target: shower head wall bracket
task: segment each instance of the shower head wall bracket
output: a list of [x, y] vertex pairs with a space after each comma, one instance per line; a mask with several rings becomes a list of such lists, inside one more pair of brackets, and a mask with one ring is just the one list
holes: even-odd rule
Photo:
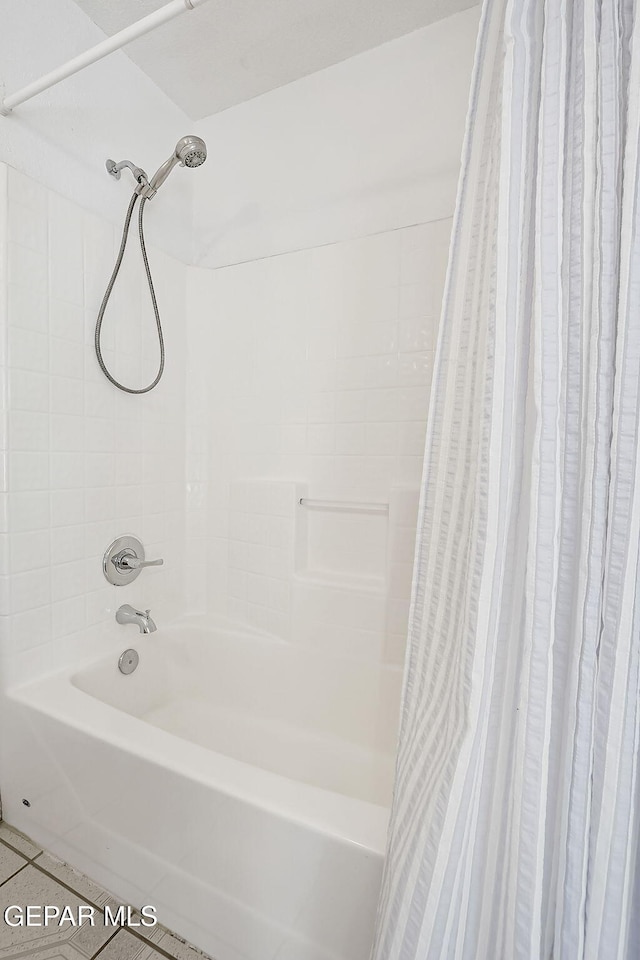
[[108, 159], [105, 164], [107, 172], [117, 180], [120, 179], [122, 169], [126, 167], [131, 170], [133, 176], [139, 184], [148, 184], [148, 177], [145, 171], [128, 160], [123, 160], [116, 163], [113, 159]]

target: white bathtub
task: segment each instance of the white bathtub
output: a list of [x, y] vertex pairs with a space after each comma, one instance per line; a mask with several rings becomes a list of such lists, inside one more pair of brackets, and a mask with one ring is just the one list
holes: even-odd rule
[[399, 670], [341, 659], [268, 638], [204, 627], [193, 621], [143, 637], [129, 627], [122, 639], [140, 652], [138, 671], [126, 677], [117, 670], [117, 652], [76, 671], [68, 670], [11, 691], [5, 702], [3, 797], [5, 819], [111, 890], [124, 902], [156, 905], [160, 921], [219, 960], [368, 960], [384, 850], [400, 684]]

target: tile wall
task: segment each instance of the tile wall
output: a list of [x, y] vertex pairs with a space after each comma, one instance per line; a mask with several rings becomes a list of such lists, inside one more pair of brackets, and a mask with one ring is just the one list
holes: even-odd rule
[[[158, 390], [135, 398], [114, 389], [98, 370], [93, 347], [94, 322], [119, 244], [119, 230], [8, 167], [0, 166], [0, 200], [8, 223], [0, 244], [0, 267], [6, 277], [2, 302], [3, 416], [1, 424], [0, 585], [3, 674], [10, 682], [48, 670], [71, 657], [89, 656], [126, 639], [113, 614], [122, 601], [149, 608], [160, 624], [186, 612], [215, 612], [297, 642], [328, 645], [348, 655], [401, 663], [409, 602], [414, 535], [429, 390], [451, 222], [443, 220], [216, 270], [189, 268], [148, 245], [167, 345], [167, 368]], [[140, 385], [153, 377], [158, 360], [153, 321], [136, 245], [132, 241], [105, 321], [104, 352], [117, 377]], [[165, 566], [144, 572], [130, 588], [109, 587], [101, 572], [102, 553], [113, 537], [131, 532], [141, 536], [149, 555], [165, 557]], [[300, 497], [382, 505], [382, 512], [306, 510]]]
[[[211, 271], [193, 268], [188, 283], [189, 351], [188, 419], [192, 427], [187, 452], [189, 549], [188, 561], [192, 608], [212, 610], [299, 642], [330, 644], [350, 655], [402, 662], [408, 611], [414, 538], [428, 400], [451, 222], [444, 220]], [[383, 506], [383, 511], [311, 511], [299, 506], [300, 496]]]
[[[2, 347], [5, 363], [3, 444], [5, 449], [0, 544], [4, 677], [32, 676], [59, 663], [60, 657], [99, 652], [108, 638], [121, 643], [125, 637], [112, 618], [122, 601], [149, 608], [160, 623], [184, 611], [185, 503], [184, 499], [185, 335], [184, 313], [186, 266], [148, 245], [163, 320], [167, 353], [166, 372], [158, 388], [148, 395], [136, 398], [116, 390], [99, 371], [93, 347], [94, 323], [119, 244], [119, 230], [10, 168], [1, 167], [0, 188], [7, 217], [6, 247], [3, 259], [7, 278]], [[118, 378], [139, 386], [154, 377], [158, 357], [155, 327], [134, 235], [104, 323], [105, 356]], [[100, 558], [109, 542], [118, 535], [132, 532], [141, 537], [149, 556], [164, 556], [165, 567], [146, 571], [128, 588], [112, 588], [103, 577]], [[123, 193], [123, 218], [128, 199]]]

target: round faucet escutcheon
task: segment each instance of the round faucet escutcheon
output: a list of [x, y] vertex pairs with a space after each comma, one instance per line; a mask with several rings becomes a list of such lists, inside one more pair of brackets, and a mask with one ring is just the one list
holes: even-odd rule
[[102, 564], [104, 576], [110, 584], [117, 586], [127, 585], [134, 581], [145, 568], [162, 566], [164, 562], [161, 558], [146, 560], [144, 547], [139, 538], [132, 534], [128, 534], [117, 538], [108, 546], [104, 554]]

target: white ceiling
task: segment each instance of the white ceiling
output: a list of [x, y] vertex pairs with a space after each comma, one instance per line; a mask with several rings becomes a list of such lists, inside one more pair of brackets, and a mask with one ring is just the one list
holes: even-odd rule
[[[123, 48], [133, 61], [192, 119], [199, 119], [247, 100], [475, 5], [479, 0], [211, 0]], [[164, 5], [164, 0], [74, 0], [108, 36]]]

